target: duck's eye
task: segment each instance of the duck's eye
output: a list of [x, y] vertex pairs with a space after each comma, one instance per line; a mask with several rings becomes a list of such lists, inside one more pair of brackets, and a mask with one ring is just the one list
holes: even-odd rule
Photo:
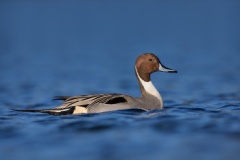
[[149, 61], [152, 62], [154, 60], [150, 58]]

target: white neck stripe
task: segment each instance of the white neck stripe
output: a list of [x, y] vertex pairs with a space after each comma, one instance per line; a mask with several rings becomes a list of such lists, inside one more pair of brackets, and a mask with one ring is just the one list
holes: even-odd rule
[[137, 71], [136, 66], [135, 68], [136, 72], [141, 84], [142, 84], [142, 85], [146, 92], [156, 97], [161, 101], [162, 101], [162, 99], [159, 92], [157, 90], [154, 86], [152, 82], [151, 81], [147, 82], [143, 80], [142, 80]]

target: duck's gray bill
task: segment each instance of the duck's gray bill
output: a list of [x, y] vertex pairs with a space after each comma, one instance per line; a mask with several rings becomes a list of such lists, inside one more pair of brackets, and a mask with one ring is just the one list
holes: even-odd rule
[[177, 71], [172, 69], [168, 68], [161, 64], [159, 64], [159, 71], [164, 72], [173, 73], [177, 73]]

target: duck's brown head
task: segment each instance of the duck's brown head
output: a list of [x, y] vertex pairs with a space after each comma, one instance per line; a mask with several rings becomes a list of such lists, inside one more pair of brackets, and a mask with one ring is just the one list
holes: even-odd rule
[[137, 73], [140, 77], [140, 78], [146, 82], [149, 82], [150, 80], [150, 75], [151, 73], [159, 71], [173, 73], [177, 73], [177, 71], [166, 67], [162, 64], [158, 57], [152, 53], [145, 53], [141, 55], [137, 58], [135, 65], [135, 68]]

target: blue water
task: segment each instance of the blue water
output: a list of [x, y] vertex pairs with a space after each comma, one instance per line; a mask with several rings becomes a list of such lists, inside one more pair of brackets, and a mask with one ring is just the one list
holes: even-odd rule
[[[107, 1], [43, 1], [35, 2], [26, 0], [14, 1], [1, 0], [0, 5], [0, 129], [0, 157], [5, 160], [26, 159], [40, 160], [45, 159], [87, 159], [91, 160], [100, 159], [137, 159], [141, 160], [156, 159], [219, 159], [239, 159], [240, 153], [240, 50], [239, 46], [240, 42], [240, 2], [232, 0], [209, 1], [205, 2], [199, 1]], [[160, 92], [164, 100], [164, 109], [145, 112], [134, 110], [119, 111], [108, 113], [83, 115], [55, 116], [38, 113], [26, 113], [16, 112], [11, 109], [34, 109], [53, 108], [61, 103], [50, 99], [55, 95], [74, 95], [100, 93], [123, 93], [135, 96], [140, 95], [137, 81], [133, 70], [136, 57], [145, 52], [152, 52], [159, 56], [165, 66], [178, 70], [178, 74], [156, 73], [151, 76], [153, 82]]]

